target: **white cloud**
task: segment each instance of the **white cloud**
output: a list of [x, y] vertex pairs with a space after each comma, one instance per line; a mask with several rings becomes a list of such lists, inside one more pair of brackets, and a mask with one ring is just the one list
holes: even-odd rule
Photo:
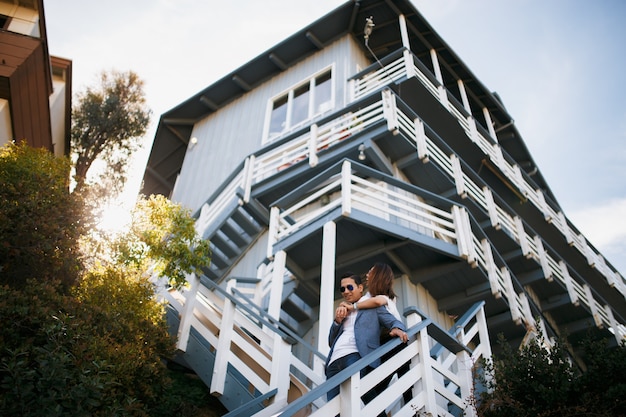
[[610, 200], [599, 205], [589, 206], [572, 212], [567, 216], [570, 220], [583, 234], [592, 245], [596, 247], [611, 264], [623, 275], [626, 273], [626, 198]]

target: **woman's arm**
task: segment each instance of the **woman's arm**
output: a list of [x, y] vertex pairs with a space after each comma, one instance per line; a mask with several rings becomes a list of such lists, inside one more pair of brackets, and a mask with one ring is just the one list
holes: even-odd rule
[[349, 312], [355, 310], [355, 305], [357, 310], [360, 309], [367, 309], [376, 308], [382, 306], [387, 305], [388, 301], [387, 297], [383, 295], [378, 295], [356, 303], [352, 303], [342, 302], [341, 305], [347, 308]]

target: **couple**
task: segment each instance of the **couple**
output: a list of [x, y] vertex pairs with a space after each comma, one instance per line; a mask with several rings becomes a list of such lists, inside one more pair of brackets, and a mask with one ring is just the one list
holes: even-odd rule
[[[371, 292], [363, 296], [364, 290], [360, 275], [348, 274], [342, 276], [340, 290], [344, 300], [336, 310], [335, 317], [329, 333], [329, 340], [330, 350], [326, 364], [326, 378], [330, 378], [380, 346], [380, 337], [381, 329], [391, 329], [388, 336], [399, 337], [405, 344], [408, 339], [405, 329], [395, 306], [395, 295], [392, 288], [394, 275], [390, 266], [382, 263], [376, 263], [365, 276]], [[374, 368], [381, 364], [381, 360], [376, 360], [360, 373], [362, 377]], [[339, 386], [328, 392], [327, 398], [330, 400], [339, 394]], [[365, 402], [371, 399], [371, 394], [364, 397]]]

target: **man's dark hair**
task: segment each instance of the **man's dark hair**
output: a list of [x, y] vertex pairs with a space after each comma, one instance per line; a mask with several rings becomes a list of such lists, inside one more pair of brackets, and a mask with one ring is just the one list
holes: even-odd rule
[[351, 271], [348, 271], [342, 274], [340, 279], [348, 278], [352, 278], [358, 286], [362, 284], [362, 277], [359, 275]]

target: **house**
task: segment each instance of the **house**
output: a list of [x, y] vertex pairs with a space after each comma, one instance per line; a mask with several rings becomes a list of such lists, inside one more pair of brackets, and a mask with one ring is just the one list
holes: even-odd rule
[[[211, 242], [212, 264], [199, 276], [189, 276], [190, 287], [180, 291], [161, 285], [160, 294], [169, 301], [170, 329], [177, 334], [181, 362], [193, 369], [234, 416], [377, 415], [380, 411], [401, 408], [396, 415], [474, 415], [468, 403], [472, 388], [472, 368], [497, 349], [496, 338], [500, 333], [516, 347], [541, 334], [548, 344], [555, 336], [566, 335], [574, 342], [591, 328], [619, 344], [626, 336], [626, 284], [622, 275], [595, 249], [567, 218], [537, 167], [502, 100], [483, 85], [408, 0], [350, 0], [162, 115], [144, 176], [143, 194], [166, 194], [195, 213], [197, 232]], [[327, 336], [338, 300], [338, 277], [347, 270], [365, 273], [377, 261], [391, 265], [396, 273], [395, 287], [411, 338], [406, 349], [362, 379], [358, 371], [374, 358], [367, 357], [326, 382], [322, 369], [328, 351]], [[363, 405], [358, 397], [408, 360], [412, 370], [399, 378], [373, 402]], [[342, 394], [327, 403], [325, 392], [340, 384]], [[412, 401], [398, 404], [402, 392], [412, 386]], [[378, 357], [400, 342], [393, 340], [374, 353]]]
[[56, 155], [69, 155], [70, 145], [71, 92], [72, 61], [49, 55], [43, 0], [0, 0], [0, 146], [13, 141], [26, 141], [30, 146], [48, 149]]

